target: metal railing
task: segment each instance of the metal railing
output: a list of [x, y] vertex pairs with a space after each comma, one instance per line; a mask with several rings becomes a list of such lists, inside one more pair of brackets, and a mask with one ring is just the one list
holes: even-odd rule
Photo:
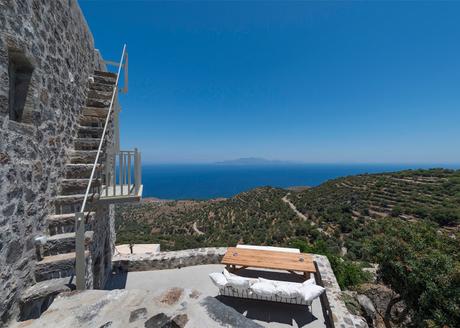
[[[123, 47], [121, 58], [119, 63], [107, 62], [109, 64], [118, 66], [116, 81], [114, 85], [111, 100], [94, 163], [84, 197], [79, 211], [75, 215], [75, 224], [76, 244], [75, 248], [76, 256], [75, 264], [76, 286], [77, 290], [83, 290], [86, 288], [85, 275], [85, 222], [86, 222], [84, 213], [88, 203], [91, 203], [96, 200], [101, 196], [101, 192], [106, 192], [106, 196], [109, 196], [110, 189], [112, 189], [111, 197], [123, 195], [118, 192], [119, 188], [122, 192], [125, 186], [116, 184], [124, 181], [133, 186], [133, 191], [139, 191], [141, 181], [140, 174], [140, 153], [136, 150], [131, 152], [119, 151], [119, 136], [118, 115], [119, 109], [116, 100], [118, 91], [123, 92], [127, 92], [127, 54], [126, 43]], [[108, 127], [111, 122], [114, 124], [113, 129], [114, 133], [113, 137], [114, 143], [112, 149], [103, 149], [108, 147]], [[123, 89], [118, 90], [120, 74], [123, 67], [125, 71], [125, 85]], [[117, 156], [121, 159], [120, 172], [119, 176], [115, 173]], [[131, 158], [133, 158], [134, 169], [134, 182], [131, 178]], [[125, 159], [128, 159], [129, 170], [125, 168]], [[118, 108], [113, 109], [116, 103]]]

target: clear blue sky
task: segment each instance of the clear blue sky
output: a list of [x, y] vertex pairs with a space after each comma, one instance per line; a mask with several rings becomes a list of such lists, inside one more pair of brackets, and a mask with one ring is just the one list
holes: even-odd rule
[[122, 98], [123, 111], [121, 121], [123, 148], [140, 147], [144, 161], [155, 163], [209, 162], [244, 157], [253, 157], [323, 163], [460, 163], [460, 2], [429, 3], [409, 2], [219, 2], [79, 1], [94, 35], [96, 45], [106, 59], [118, 60], [123, 42], [129, 44], [130, 92]]

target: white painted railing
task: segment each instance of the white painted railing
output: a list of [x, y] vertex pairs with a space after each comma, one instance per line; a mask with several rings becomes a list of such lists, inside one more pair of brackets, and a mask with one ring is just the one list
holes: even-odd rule
[[101, 198], [119, 197], [128, 196], [134, 196], [138, 195], [142, 184], [141, 179], [141, 153], [136, 149], [133, 151], [120, 151], [111, 153], [107, 153], [105, 164], [105, 174], [103, 178], [103, 185], [101, 191]]

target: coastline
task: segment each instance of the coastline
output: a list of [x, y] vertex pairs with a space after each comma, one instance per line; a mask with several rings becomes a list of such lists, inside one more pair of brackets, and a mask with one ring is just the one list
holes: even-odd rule
[[341, 164], [335, 165], [329, 164], [283, 165], [245, 165], [183, 164], [159, 165], [144, 165], [142, 169], [144, 190], [143, 197], [148, 198], [156, 198], [164, 200], [206, 200], [232, 197], [238, 194], [255, 188], [267, 186], [286, 189], [295, 192], [318, 186], [326, 181], [338, 178], [363, 174], [386, 173], [407, 170], [425, 169], [441, 166], [450, 169], [459, 169], [460, 165], [408, 164], [383, 165], [373, 164]]

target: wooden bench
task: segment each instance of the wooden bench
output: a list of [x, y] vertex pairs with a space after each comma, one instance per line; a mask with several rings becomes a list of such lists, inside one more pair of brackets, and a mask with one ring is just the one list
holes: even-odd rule
[[234, 272], [250, 267], [257, 268], [280, 270], [285, 270], [292, 273], [301, 272], [305, 279], [310, 278], [310, 273], [315, 273], [316, 271], [312, 256], [310, 254], [302, 253], [294, 253], [278, 251], [252, 249], [229, 247], [221, 262], [221, 263], [226, 265], [227, 270]]

